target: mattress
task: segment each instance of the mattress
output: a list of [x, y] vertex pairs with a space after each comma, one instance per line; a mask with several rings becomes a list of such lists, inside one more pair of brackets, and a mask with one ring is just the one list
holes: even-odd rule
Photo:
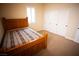
[[16, 30], [11, 30], [7, 31], [4, 38], [1, 43], [1, 48], [6, 49], [13, 48], [20, 45], [25, 44], [27, 44], [36, 40], [40, 38], [41, 36], [42, 38], [42, 35], [32, 29], [28, 27], [27, 28], [23, 28]]

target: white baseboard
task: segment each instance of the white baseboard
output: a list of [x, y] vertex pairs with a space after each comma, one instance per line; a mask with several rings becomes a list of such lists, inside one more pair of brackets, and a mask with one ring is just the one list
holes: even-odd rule
[[[76, 42], [76, 39], [70, 37], [59, 35], [61, 36], [69, 40], [71, 40], [77, 43], [79, 43], [77, 40]], [[46, 29], [44, 29], [50, 32], [54, 33], [55, 32], [50, 31]], [[58, 35], [60, 34], [57, 34]], [[56, 33], [55, 33], [55, 34], [56, 34]]]
[[74, 39], [70, 37], [65, 37], [66, 39], [71, 40], [77, 43], [79, 43], [79, 42]]

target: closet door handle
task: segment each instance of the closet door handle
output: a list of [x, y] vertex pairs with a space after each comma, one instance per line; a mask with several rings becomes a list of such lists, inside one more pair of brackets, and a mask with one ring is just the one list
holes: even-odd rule
[[65, 25], [65, 27], [68, 27], [68, 25]]
[[57, 23], [56, 26], [58, 25]]
[[78, 27], [77, 29], [79, 29]]

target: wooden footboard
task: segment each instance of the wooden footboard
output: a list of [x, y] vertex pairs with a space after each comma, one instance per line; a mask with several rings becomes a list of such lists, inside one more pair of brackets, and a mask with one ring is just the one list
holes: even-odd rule
[[47, 33], [43, 33], [44, 36], [35, 41], [32, 42], [18, 47], [11, 49], [5, 53], [7, 53], [7, 55], [9, 55], [22, 56], [26, 55], [27, 56], [33, 55], [40, 51], [41, 50], [46, 48], [47, 46]]

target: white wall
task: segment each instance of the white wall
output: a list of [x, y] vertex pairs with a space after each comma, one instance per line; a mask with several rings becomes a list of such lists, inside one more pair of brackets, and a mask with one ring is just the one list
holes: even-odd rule
[[[47, 29], [49, 31], [63, 36], [63, 32], [65, 35], [64, 35], [67, 38], [72, 40], [74, 40], [75, 37], [76, 29], [77, 28], [77, 24], [79, 24], [77, 22], [79, 18], [79, 14], [78, 13], [79, 11], [78, 11], [79, 9], [78, 9], [78, 6], [79, 4], [45, 4], [45, 6], [44, 6], [44, 20], [45, 20], [44, 28]], [[59, 24], [62, 24], [59, 26]], [[58, 24], [57, 26], [55, 25]], [[63, 24], [64, 22], [65, 24]], [[67, 26], [65, 26], [66, 24]], [[65, 20], [67, 20], [65, 21]], [[66, 22], [67, 21], [67, 22]], [[64, 25], [64, 26], [63, 25]], [[58, 26], [58, 27], [57, 27]]]

